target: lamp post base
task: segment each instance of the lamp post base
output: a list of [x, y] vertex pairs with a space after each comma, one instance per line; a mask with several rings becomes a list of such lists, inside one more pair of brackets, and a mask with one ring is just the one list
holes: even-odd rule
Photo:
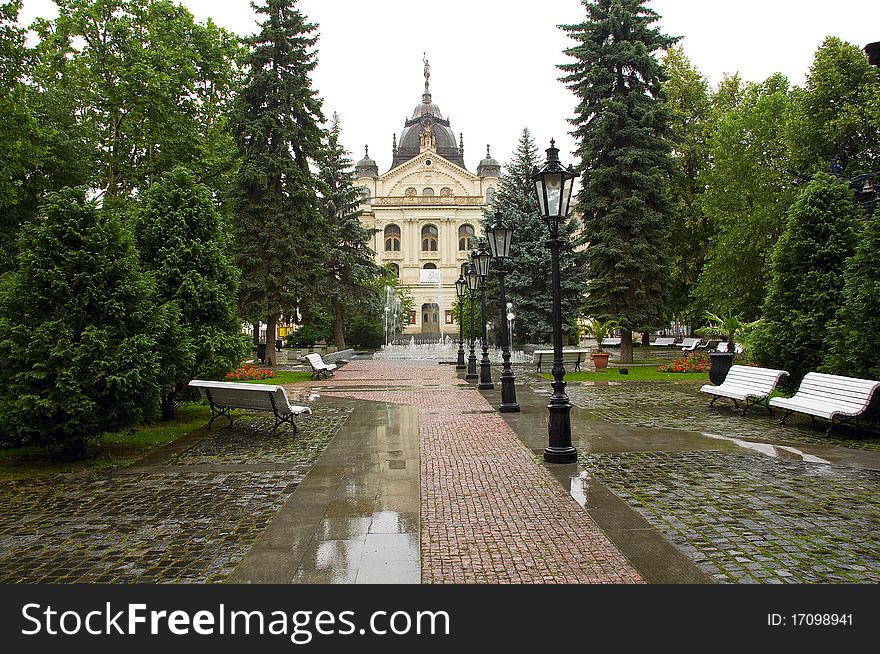
[[573, 463], [577, 461], [577, 452], [575, 448], [571, 446], [567, 447], [548, 447], [544, 449], [543, 457], [545, 462], [558, 464]]
[[494, 389], [494, 384], [491, 379], [491, 364], [486, 356], [486, 361], [481, 361], [480, 366], [480, 381], [478, 385], [478, 390], [489, 390]]
[[[502, 373], [501, 380], [501, 396], [502, 402], [499, 408], [500, 412], [507, 413], [520, 412], [520, 406], [516, 400], [514, 376], [512, 370], [507, 369]], [[509, 362], [506, 363], [509, 369]]]

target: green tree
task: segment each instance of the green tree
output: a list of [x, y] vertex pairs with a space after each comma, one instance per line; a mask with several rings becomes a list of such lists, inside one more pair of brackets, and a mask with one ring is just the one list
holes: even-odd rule
[[823, 363], [827, 326], [841, 305], [844, 284], [843, 271], [846, 260], [854, 252], [857, 236], [857, 227], [852, 193], [846, 184], [824, 173], [819, 173], [800, 194], [792, 205], [784, 233], [777, 242], [771, 261], [771, 276], [762, 319], [753, 335], [752, 343], [756, 357], [763, 365], [787, 370], [790, 374], [789, 384], [798, 384], [806, 373], [818, 369]]
[[880, 85], [877, 80], [877, 69], [869, 64], [861, 48], [834, 37], [828, 37], [817, 50], [805, 87], [795, 95], [787, 125], [787, 138], [792, 148], [791, 165], [801, 172], [827, 171], [833, 159], [847, 166], [847, 174], [858, 174], [875, 170], [880, 159], [880, 115], [876, 114], [880, 98]]
[[574, 60], [561, 66], [563, 80], [579, 100], [573, 123], [582, 182], [576, 207], [584, 215], [588, 280], [585, 313], [594, 317], [616, 319], [622, 327], [621, 362], [632, 362], [632, 330], [652, 331], [665, 325], [668, 317], [669, 270], [667, 241], [672, 212], [666, 191], [673, 166], [671, 155], [672, 115], [664, 93], [665, 72], [654, 54], [670, 48], [676, 41], [652, 26], [660, 17], [641, 0], [582, 0], [587, 16], [583, 23], [561, 26], [576, 44], [564, 51]]
[[170, 0], [57, 0], [59, 15], [54, 21], [38, 20], [34, 26], [39, 39], [35, 54], [38, 65], [34, 73], [35, 82], [49, 89], [62, 85], [81, 135], [93, 148], [96, 166], [91, 183], [106, 194], [106, 199], [125, 198], [180, 163], [187, 166], [214, 189], [224, 190], [235, 163], [235, 151], [223, 117], [238, 85], [235, 62], [241, 50], [237, 38], [209, 21], [204, 25], [197, 24], [188, 9]]
[[710, 166], [709, 140], [713, 125], [713, 109], [707, 81], [691, 63], [681, 48], [676, 46], [667, 51], [664, 62], [668, 77], [664, 85], [672, 113], [672, 125], [676, 135], [676, 141], [673, 153], [674, 165], [669, 191], [674, 209], [669, 234], [670, 252], [671, 282], [668, 302], [670, 311], [687, 323], [693, 323], [702, 313], [699, 307], [692, 306], [692, 295], [703, 268], [709, 247], [711, 228], [703, 206], [704, 185], [700, 181]]
[[169, 381], [162, 387], [162, 413], [165, 420], [173, 419], [175, 406], [187, 389], [188, 382], [195, 378], [217, 378], [239, 365], [248, 345], [236, 314], [236, 295], [239, 273], [231, 259], [225, 230], [208, 188], [197, 182], [190, 171], [179, 166], [147, 190], [135, 222], [136, 243], [144, 270], [152, 274], [156, 284], [158, 304], [174, 303], [180, 319], [179, 334], [172, 344], [174, 356], [162, 367]]
[[124, 428], [150, 418], [158, 403], [156, 329], [151, 283], [140, 271], [131, 236], [118, 219], [84, 198], [85, 189], [66, 189], [49, 197], [44, 216], [27, 224], [21, 233], [22, 246], [16, 270], [4, 276], [0, 298], [0, 422], [13, 438], [57, 448], [71, 458], [83, 458], [88, 444], [104, 433]]
[[875, 211], [860, 233], [858, 246], [854, 255], [847, 260], [844, 274], [843, 303], [835, 318], [828, 327], [826, 340], [827, 356], [825, 360], [825, 370], [834, 374], [875, 379], [880, 379], [880, 305], [880, 211]]
[[[724, 310], [740, 315], [747, 321], [758, 319], [765, 296], [769, 275], [769, 262], [773, 249], [785, 226], [785, 214], [795, 194], [790, 177], [782, 173], [788, 164], [788, 152], [784, 136], [789, 94], [788, 80], [778, 73], [761, 84], [750, 84], [738, 92], [728, 87], [716, 94], [716, 112], [715, 127], [709, 140], [711, 164], [698, 179], [706, 191], [702, 194], [702, 208], [709, 222], [712, 233], [707, 259], [694, 292], [696, 308], [704, 307], [717, 312]], [[739, 97], [731, 109], [732, 97]]]
[[[540, 218], [533, 184], [529, 180], [532, 169], [542, 163], [535, 143], [528, 129], [524, 129], [511, 160], [505, 166], [500, 179], [493, 209], [501, 213], [505, 222], [514, 230], [509, 260], [506, 264], [507, 275], [505, 285], [507, 301], [513, 303], [516, 309], [516, 341], [538, 343], [549, 339], [552, 329], [552, 293], [550, 275], [551, 255], [546, 243], [549, 236], [548, 227]], [[569, 322], [577, 318], [583, 294], [583, 253], [574, 250], [580, 242], [580, 222], [574, 218], [559, 226], [563, 246], [560, 252], [561, 305], [564, 322]], [[487, 298], [487, 309], [493, 317], [501, 312], [497, 302], [492, 302]], [[495, 216], [486, 216], [484, 228], [490, 225]], [[464, 320], [469, 327], [467, 312]], [[501, 315], [492, 322], [498, 323]]]
[[329, 259], [324, 265], [324, 276], [321, 282], [320, 295], [329, 301], [333, 324], [333, 338], [338, 349], [345, 349], [345, 310], [354, 306], [366, 291], [376, 294], [375, 286], [370, 283], [386, 272], [374, 263], [375, 252], [370, 248], [369, 243], [376, 230], [364, 228], [360, 221], [362, 212], [359, 208], [363, 201], [362, 189], [355, 187], [353, 183], [353, 168], [348, 153], [340, 142], [340, 126], [338, 114], [334, 113], [331, 126], [326, 136], [325, 151], [320, 165], [319, 178], [322, 184], [321, 211], [324, 221], [329, 251]]
[[[307, 22], [292, 0], [268, 0], [255, 11], [265, 16], [260, 33], [245, 40], [251, 49], [246, 59], [246, 83], [235, 103], [232, 128], [242, 161], [234, 186], [236, 248], [242, 276], [240, 303], [242, 315], [252, 322], [265, 321], [267, 343], [274, 343], [277, 323], [280, 317], [293, 314], [298, 304], [314, 293], [326, 256], [326, 230], [321, 217], [317, 195], [317, 183], [309, 169], [310, 163], [320, 161], [322, 152], [321, 102], [312, 88], [309, 74], [316, 65], [316, 26]], [[266, 347], [267, 365], [275, 364], [275, 348]]]

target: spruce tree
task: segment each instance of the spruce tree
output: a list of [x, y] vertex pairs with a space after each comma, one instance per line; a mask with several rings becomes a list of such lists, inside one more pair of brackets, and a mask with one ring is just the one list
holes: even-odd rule
[[54, 448], [73, 459], [85, 457], [87, 445], [102, 434], [124, 428], [150, 418], [158, 404], [156, 335], [157, 329], [151, 283], [141, 272], [131, 236], [115, 216], [85, 199], [85, 188], [67, 189], [49, 196], [43, 215], [23, 227], [16, 270], [4, 276], [0, 298], [0, 420], [7, 438]]
[[[511, 161], [507, 163], [500, 179], [493, 209], [501, 212], [506, 223], [514, 230], [509, 261], [506, 265], [507, 275], [505, 282], [507, 301], [514, 303], [516, 316], [516, 340], [537, 343], [549, 340], [552, 330], [552, 290], [550, 286], [550, 250], [545, 246], [550, 232], [540, 217], [533, 184], [529, 179], [532, 169], [542, 163], [538, 149], [528, 129], [524, 128]], [[575, 251], [580, 224], [575, 218], [559, 226], [563, 247], [560, 254], [560, 275], [563, 322], [567, 324], [575, 323], [582, 298], [583, 253]], [[495, 216], [488, 216], [485, 227], [491, 223]]]
[[325, 234], [318, 206], [317, 184], [308, 166], [320, 160], [323, 118], [320, 99], [311, 87], [310, 72], [316, 67], [316, 26], [307, 22], [292, 0], [267, 0], [255, 10], [265, 17], [259, 34], [244, 40], [250, 49], [245, 61], [246, 75], [244, 88], [236, 99], [231, 125], [242, 159], [233, 190], [237, 262], [243, 274], [239, 294], [242, 315], [252, 322], [266, 322], [266, 363], [274, 366], [276, 329], [279, 318], [292, 315], [302, 299], [313, 293], [326, 255]]
[[880, 211], [875, 211], [861, 232], [855, 254], [847, 260], [844, 275], [843, 303], [834, 321], [829, 325], [826, 338], [826, 347], [829, 351], [824, 369], [834, 374], [873, 379], [880, 379], [880, 296]]
[[804, 189], [790, 208], [785, 230], [777, 242], [771, 260], [771, 276], [761, 322], [751, 341], [756, 357], [762, 365], [787, 370], [790, 374], [786, 385], [797, 385], [807, 372], [816, 370], [823, 364], [827, 324], [833, 319], [842, 302], [844, 264], [856, 248], [857, 227], [852, 193], [846, 184], [821, 172]]
[[575, 60], [559, 66], [566, 74], [562, 79], [580, 100], [573, 120], [581, 182], [576, 209], [582, 213], [586, 225], [588, 294], [584, 309], [592, 317], [616, 319], [622, 327], [621, 361], [632, 361], [632, 330], [651, 331], [665, 326], [668, 316], [666, 301], [670, 280], [666, 242], [672, 213], [666, 195], [671, 169], [671, 115], [663, 89], [665, 74], [654, 53], [669, 49], [677, 40], [664, 35], [652, 25], [660, 17], [641, 0], [582, 0], [587, 16], [583, 23], [560, 26], [577, 43], [564, 52]]
[[[195, 378], [217, 379], [240, 363], [246, 349], [236, 312], [236, 295], [239, 272], [232, 264], [225, 230], [208, 188], [197, 182], [189, 170], [179, 166], [147, 190], [136, 220], [135, 230], [136, 242], [144, 270], [152, 274], [156, 284], [158, 305], [173, 303], [181, 325], [172, 341], [172, 356], [163, 357], [163, 376], [167, 378], [162, 389], [162, 413], [165, 420], [173, 419], [175, 405], [186, 390], [188, 382]], [[174, 316], [167, 316], [172, 329]]]
[[356, 304], [366, 302], [374, 305], [381, 300], [370, 282], [386, 272], [374, 262], [375, 253], [368, 244], [376, 230], [364, 228], [359, 220], [362, 212], [359, 208], [363, 200], [362, 190], [353, 185], [353, 169], [349, 155], [340, 142], [340, 126], [338, 114], [334, 113], [330, 129], [327, 133], [324, 156], [321, 163], [319, 177], [322, 184], [322, 196], [320, 204], [331, 256], [325, 265], [320, 295], [328, 301], [333, 323], [334, 341], [338, 349], [345, 349], [345, 312]]

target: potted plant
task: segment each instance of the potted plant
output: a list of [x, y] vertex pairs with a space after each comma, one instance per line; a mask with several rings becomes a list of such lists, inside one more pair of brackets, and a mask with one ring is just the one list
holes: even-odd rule
[[716, 385], [723, 383], [736, 355], [736, 342], [742, 340], [743, 336], [751, 329], [754, 323], [748, 323], [743, 320], [740, 315], [729, 311], [717, 314], [710, 312], [705, 312], [705, 318], [708, 322], [707, 326], [696, 331], [702, 336], [716, 337], [726, 339], [728, 344], [726, 352], [714, 352], [709, 354], [711, 364], [709, 376], [712, 383]]
[[602, 320], [593, 317], [586, 325], [586, 331], [589, 336], [596, 340], [597, 344], [596, 350], [590, 354], [596, 371], [606, 370], [610, 354], [606, 352], [602, 349], [602, 341], [613, 333], [619, 326], [614, 319]]

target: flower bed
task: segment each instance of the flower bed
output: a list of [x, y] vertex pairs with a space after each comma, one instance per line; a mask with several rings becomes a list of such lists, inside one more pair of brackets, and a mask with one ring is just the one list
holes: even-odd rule
[[250, 381], [271, 378], [275, 377], [275, 371], [268, 369], [262, 369], [250, 363], [243, 363], [241, 367], [231, 372], [227, 373], [225, 377], [229, 381]]
[[671, 363], [659, 366], [655, 369], [659, 372], [676, 373], [704, 373], [710, 370], [711, 364], [707, 353], [695, 356], [687, 357], [677, 359]]

